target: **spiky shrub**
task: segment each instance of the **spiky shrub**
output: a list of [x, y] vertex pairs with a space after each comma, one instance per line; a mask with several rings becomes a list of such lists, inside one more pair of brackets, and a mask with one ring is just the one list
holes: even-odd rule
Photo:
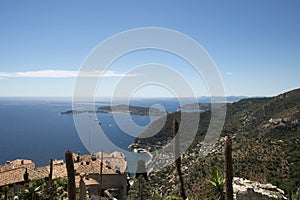
[[224, 200], [225, 200], [224, 188], [225, 180], [222, 176], [222, 175], [217, 169], [213, 169], [210, 173], [209, 187], [211, 198], [211, 199]]
[[65, 153], [66, 166], [68, 178], [68, 184], [67, 189], [68, 187], [68, 199], [71, 200], [76, 200], [76, 194], [75, 177], [75, 173], [73, 159], [72, 152], [69, 150], [68, 149]]
[[233, 200], [233, 187], [232, 183], [233, 179], [233, 172], [232, 155], [232, 136], [230, 135], [228, 135], [226, 139], [224, 151], [225, 161], [225, 181], [226, 199], [229, 200]]
[[180, 148], [179, 139], [179, 135], [177, 135], [179, 129], [179, 125], [177, 120], [178, 119], [174, 118], [173, 123], [173, 127], [174, 145], [174, 150], [175, 162], [176, 168], [178, 175], [180, 183], [180, 196], [185, 200], [187, 198], [186, 195], [184, 187], [184, 183], [181, 169], [181, 165]]

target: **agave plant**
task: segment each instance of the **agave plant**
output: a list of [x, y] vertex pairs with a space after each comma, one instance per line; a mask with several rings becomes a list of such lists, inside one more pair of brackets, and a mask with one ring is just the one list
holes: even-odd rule
[[225, 184], [225, 180], [222, 176], [220, 172], [216, 169], [213, 169], [210, 174], [210, 178], [209, 183], [210, 192], [212, 199], [224, 200], [225, 198], [224, 190]]
[[36, 181], [33, 181], [29, 183], [29, 184], [24, 190], [20, 191], [19, 195], [20, 199], [29, 200], [34, 200], [38, 199], [41, 195], [41, 184]]
[[289, 195], [289, 199], [292, 200], [300, 200], [300, 193], [299, 195], [296, 191], [296, 193], [290, 193]]

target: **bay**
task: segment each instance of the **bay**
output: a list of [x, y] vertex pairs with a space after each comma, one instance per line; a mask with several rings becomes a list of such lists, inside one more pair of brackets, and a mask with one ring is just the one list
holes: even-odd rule
[[[72, 115], [59, 115], [60, 112], [72, 109], [72, 102], [68, 100], [59, 100], [43, 98], [44, 99], [32, 98], [0, 98], [0, 165], [8, 161], [20, 158], [33, 160], [37, 166], [41, 166], [48, 165], [50, 159], [64, 159], [64, 153], [67, 149], [84, 154], [89, 154], [88, 148], [98, 152], [98, 148], [89, 148], [82, 143], [76, 129]], [[101, 123], [101, 127], [105, 132], [106, 136], [116, 145], [128, 152], [128, 145], [132, 143], [136, 137], [150, 124], [151, 120], [149, 116], [130, 115], [131, 119], [138, 125], [144, 127], [136, 132], [132, 129], [130, 135], [120, 129], [116, 123], [111, 113], [97, 113], [97, 118]], [[141, 99], [129, 102], [131, 105], [142, 106], [150, 106], [158, 102], [169, 112], [175, 111], [179, 105], [174, 99], [162, 100], [151, 99], [149, 100]], [[114, 149], [100, 149], [108, 153], [115, 151]], [[99, 102], [97, 106], [109, 104], [106, 102]], [[96, 119], [92, 119], [97, 123]], [[89, 131], [87, 127], [87, 132]]]

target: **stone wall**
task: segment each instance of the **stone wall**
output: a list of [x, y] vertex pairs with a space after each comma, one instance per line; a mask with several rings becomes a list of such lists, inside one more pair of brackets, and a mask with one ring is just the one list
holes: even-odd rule
[[[118, 199], [122, 200], [126, 198], [127, 190], [127, 173], [122, 173], [124, 174], [103, 174], [102, 177], [102, 193], [104, 190], [111, 189], [117, 189], [118, 191], [117, 199]], [[89, 178], [96, 180], [99, 184], [92, 186], [87, 187], [90, 188], [87, 190], [91, 193], [97, 193], [98, 196], [100, 192], [101, 191], [98, 191], [100, 187], [99, 185], [101, 181], [100, 175], [98, 174], [89, 174]]]
[[263, 184], [245, 179], [236, 177], [234, 177], [233, 184], [234, 193], [237, 200], [277, 200], [280, 199], [278, 198], [287, 199], [284, 195], [284, 191], [271, 184]]

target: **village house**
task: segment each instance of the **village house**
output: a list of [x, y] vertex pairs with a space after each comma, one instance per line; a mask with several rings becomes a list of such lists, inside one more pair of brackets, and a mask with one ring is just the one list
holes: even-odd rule
[[[126, 172], [127, 166], [126, 158], [124, 154], [120, 152], [115, 152], [108, 154], [99, 152], [94, 154], [88, 155], [73, 154], [75, 174], [76, 187], [79, 187], [80, 176], [82, 177], [89, 195], [94, 196], [104, 195], [109, 196], [113, 196], [119, 199], [124, 199], [127, 193], [128, 173]], [[31, 180], [36, 180], [46, 178], [49, 176], [50, 170], [50, 166], [35, 167], [35, 163], [30, 160], [19, 159], [0, 165], [0, 187], [7, 185], [13, 186], [11, 188], [15, 193], [20, 188], [24, 186], [26, 179]], [[66, 165], [63, 160], [53, 160], [53, 172], [52, 177], [53, 179], [60, 178], [67, 178], [67, 174]], [[28, 178], [27, 176], [23, 174], [28, 174]], [[102, 166], [100, 165], [102, 160]]]

